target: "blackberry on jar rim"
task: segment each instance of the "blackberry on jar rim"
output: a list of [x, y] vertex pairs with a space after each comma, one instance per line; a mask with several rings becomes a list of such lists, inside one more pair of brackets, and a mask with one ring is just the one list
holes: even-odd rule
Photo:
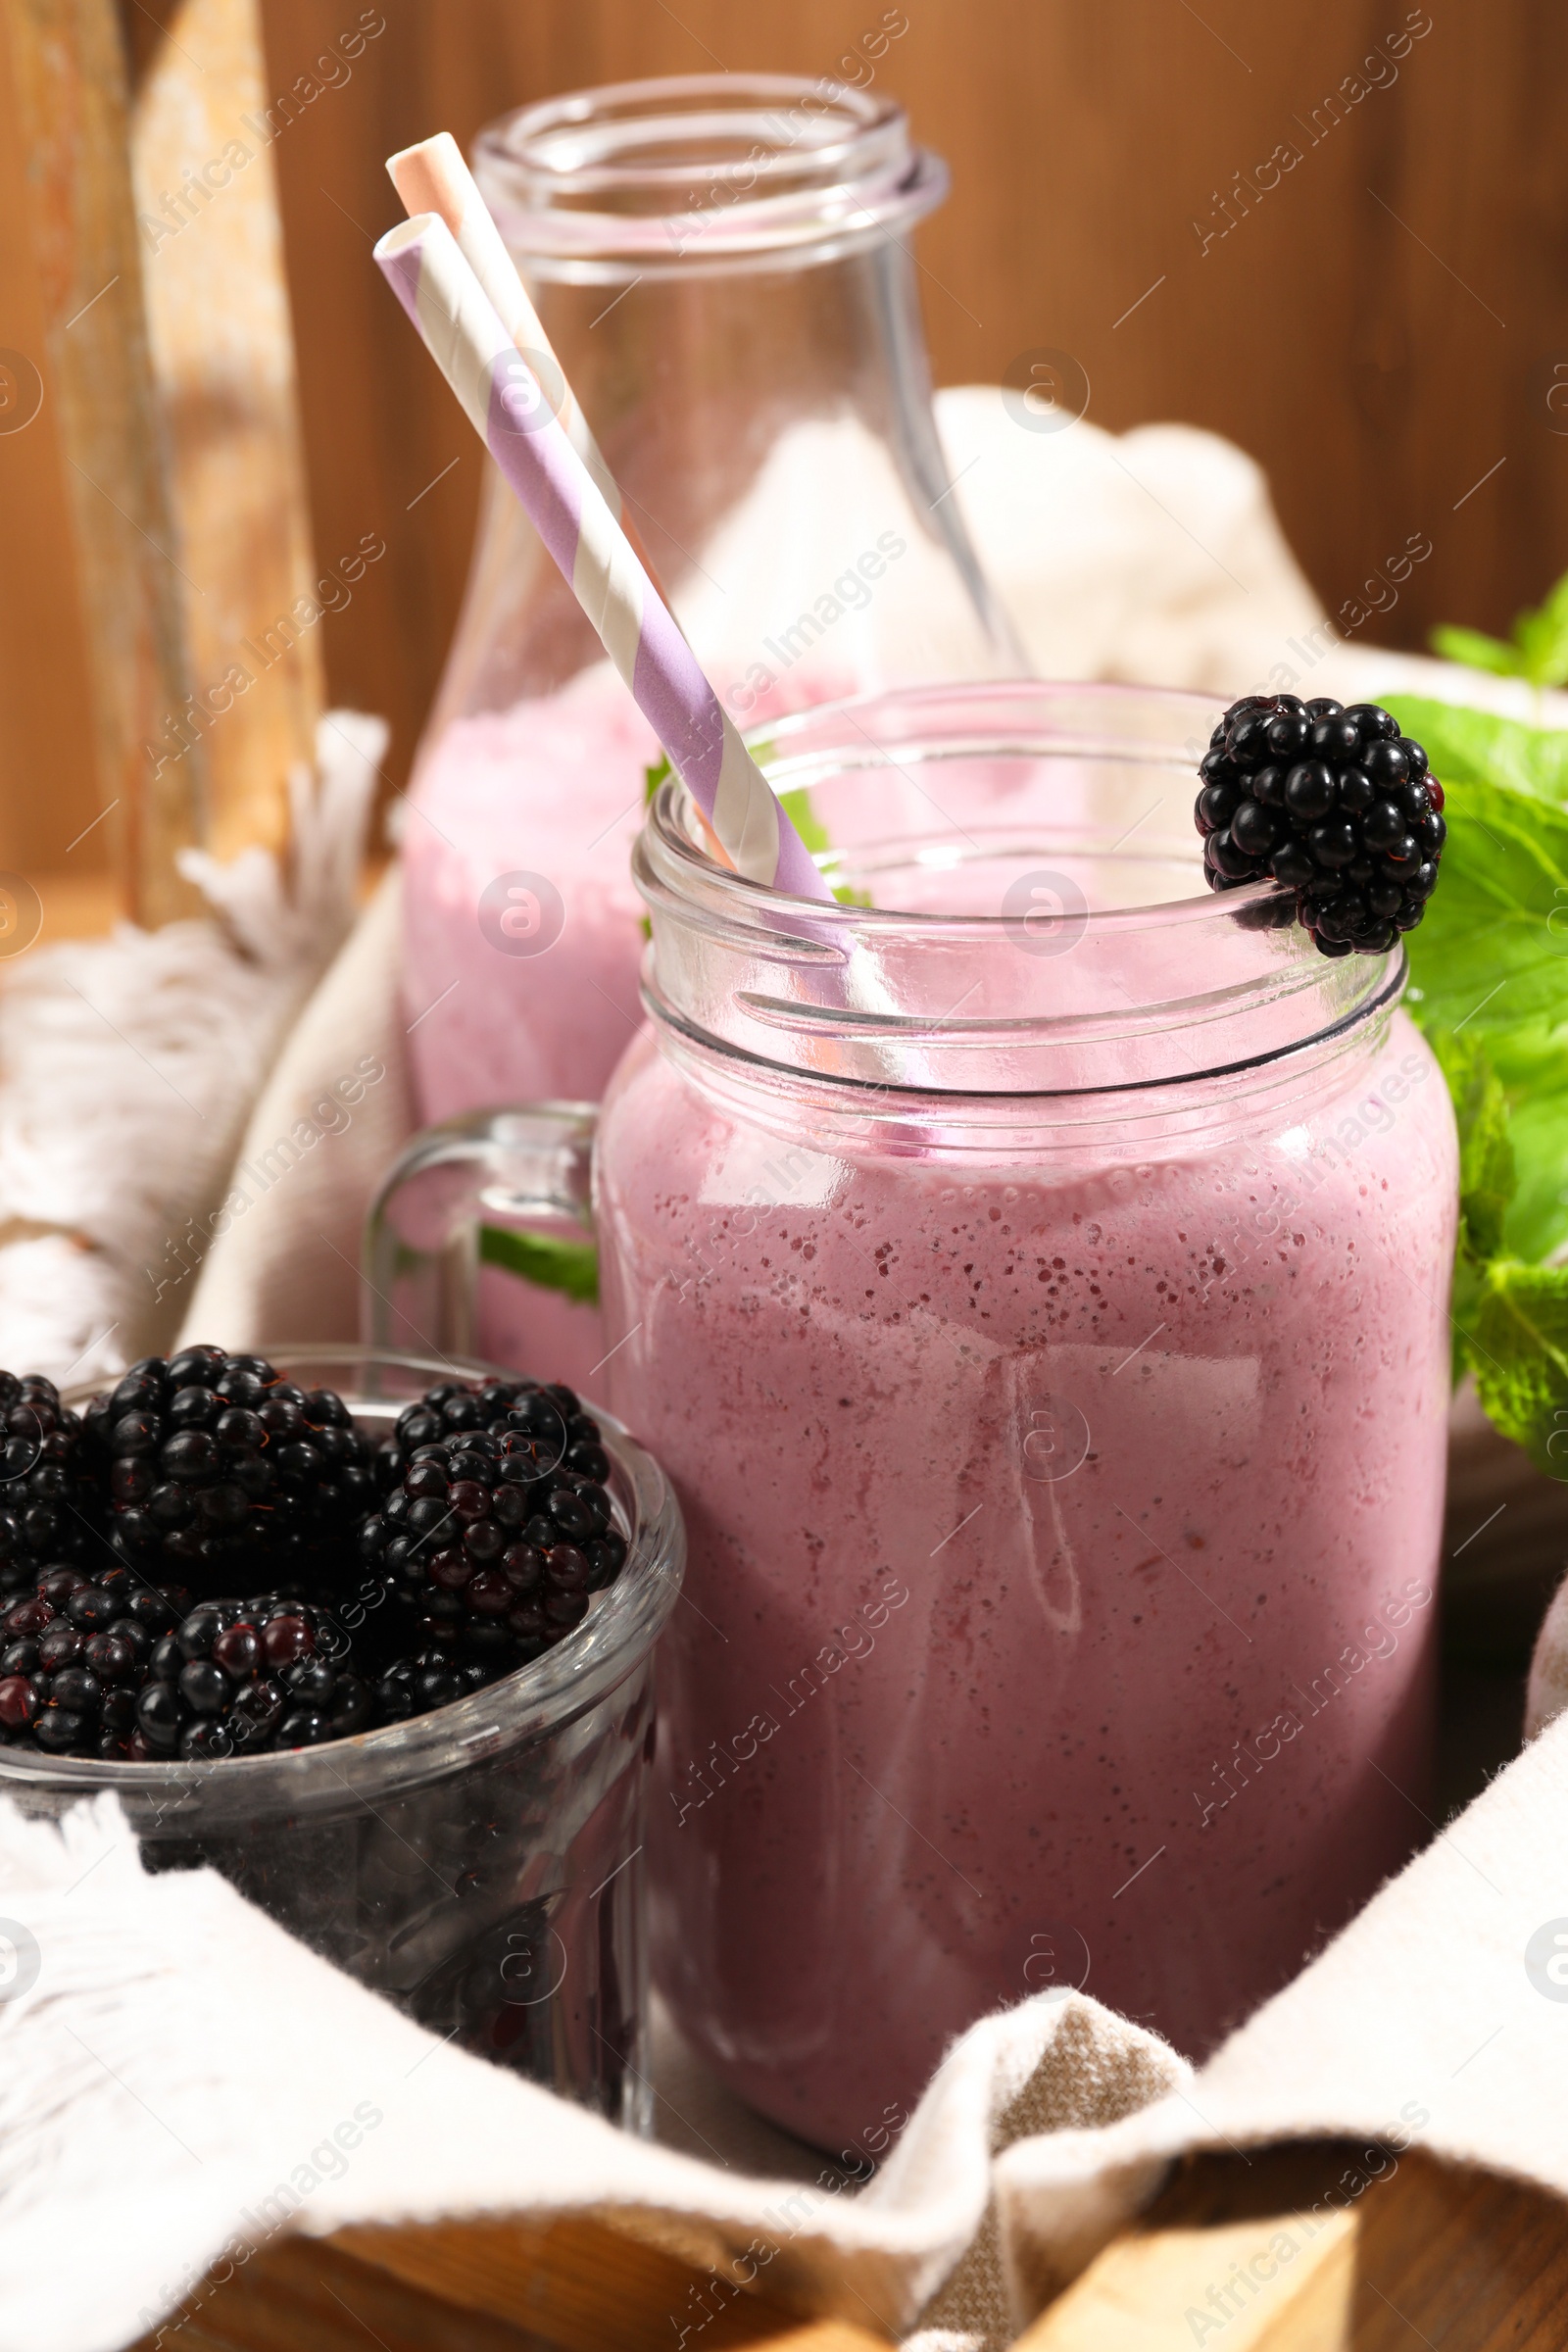
[[1209, 888], [1223, 892], [1271, 877], [1294, 892], [1296, 915], [1326, 956], [1386, 953], [1401, 934], [1418, 926], [1436, 885], [1446, 830], [1442, 784], [1431, 774], [1424, 747], [1402, 734], [1393, 714], [1377, 706], [1281, 696], [1244, 698], [1225, 710], [1199, 769], [1203, 780], [1195, 808]]

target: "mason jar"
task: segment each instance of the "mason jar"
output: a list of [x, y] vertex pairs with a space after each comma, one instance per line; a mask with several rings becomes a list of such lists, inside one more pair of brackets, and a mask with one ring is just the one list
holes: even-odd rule
[[662, 1650], [658, 1788], [650, 1838], [655, 1972], [687, 2036], [743, 2098], [813, 2142], [845, 2145], [922, 2087], [954, 2034], [1002, 2001], [1079, 1985], [1201, 2058], [1407, 1857], [1429, 1811], [1436, 1582], [1445, 1472], [1457, 1146], [1443, 1077], [1403, 1010], [1404, 955], [1321, 958], [1273, 882], [1211, 896], [1191, 808], [1215, 709], [1200, 698], [1108, 685], [917, 688], [783, 720], [765, 751], [774, 787], [807, 795], [839, 904], [786, 902], [715, 866], [702, 851], [683, 787], [660, 787], [634, 859], [652, 924], [643, 1030], [616, 1069], [591, 1150], [612, 1403], [668, 1467], [690, 1530], [689, 1598]]

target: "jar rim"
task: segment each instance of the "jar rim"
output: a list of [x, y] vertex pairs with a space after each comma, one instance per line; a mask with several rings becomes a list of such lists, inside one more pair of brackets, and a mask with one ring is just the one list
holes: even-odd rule
[[[706, 851], [686, 788], [671, 777], [656, 792], [634, 853], [633, 875], [653, 916], [643, 1000], [658, 1022], [688, 1040], [799, 1075], [911, 1096], [1098, 1096], [1241, 1076], [1310, 1047], [1332, 1048], [1396, 1001], [1406, 976], [1402, 942], [1384, 955], [1324, 958], [1294, 919], [1294, 893], [1270, 880], [1217, 895], [1203, 885], [1200, 838], [1187, 813], [1200, 784], [1196, 768], [1222, 705], [1216, 696], [1108, 682], [1016, 680], [900, 688], [797, 712], [752, 732], [747, 743], [781, 795], [882, 767], [906, 777], [922, 762], [968, 758], [996, 766], [1010, 759], [1142, 771], [1182, 784], [1161, 856], [1191, 876], [1179, 893], [1144, 903], [1083, 904], [1068, 943], [1019, 954], [1018, 911], [948, 912], [790, 899], [720, 866]], [[1044, 878], [1059, 882], [1051, 858], [1116, 860], [1126, 841], [1040, 828], [1020, 832]], [[974, 1011], [950, 982], [964, 956], [991, 980]], [[1141, 845], [1127, 862], [1151, 862]], [[857, 966], [872, 983], [856, 989]]]
[[896, 238], [945, 198], [947, 166], [910, 142], [906, 113], [899, 101], [836, 79], [766, 74], [721, 74], [618, 82], [557, 95], [517, 110], [481, 129], [472, 151], [476, 178], [510, 246], [532, 278], [610, 284], [636, 275], [812, 265]]
[[[29, 1789], [148, 1798], [166, 1819], [168, 1790], [178, 1788], [193, 1820], [211, 1810], [320, 1815], [368, 1798], [392, 1797], [493, 1754], [547, 1736], [608, 1695], [644, 1661], [679, 1597], [684, 1565], [684, 1530], [674, 1493], [660, 1466], [612, 1414], [593, 1405], [631, 1523], [627, 1557], [614, 1583], [597, 1596], [584, 1622], [540, 1657], [469, 1695], [417, 1716], [317, 1746], [210, 1761], [122, 1762], [40, 1755], [0, 1747], [0, 1797]], [[389, 1348], [350, 1345], [274, 1343], [259, 1350], [284, 1374], [323, 1373], [330, 1368], [448, 1378], [516, 1377], [478, 1359], [439, 1359]], [[63, 1401], [79, 1403], [102, 1387], [101, 1381], [72, 1389]], [[352, 1412], [371, 1399], [352, 1393], [344, 1397]]]

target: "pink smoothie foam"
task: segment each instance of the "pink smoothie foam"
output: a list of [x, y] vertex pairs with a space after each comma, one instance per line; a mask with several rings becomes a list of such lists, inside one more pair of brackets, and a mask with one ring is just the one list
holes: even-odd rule
[[[555, 1098], [596, 1101], [641, 1018], [637, 985], [643, 911], [630, 879], [627, 859], [643, 813], [645, 769], [661, 756], [652, 730], [608, 663], [586, 670], [555, 696], [455, 720], [442, 734], [418, 774], [404, 842], [404, 997], [419, 1113], [429, 1123], [468, 1110]], [[558, 937], [541, 953], [512, 955], [496, 946], [480, 927], [479, 901], [497, 878], [514, 871], [542, 876], [560, 893], [565, 916]]]
[[925, 2083], [953, 2034], [1001, 2001], [1074, 1983], [1199, 2055], [1269, 1992], [1403, 1860], [1421, 1833], [1433, 1700], [1434, 1580], [1444, 1483], [1454, 1139], [1441, 1076], [1405, 1015], [1394, 1015], [1373, 1064], [1355, 1051], [1229, 1140], [1028, 1162], [859, 1156], [748, 1126], [645, 1037], [622, 1065], [604, 1114], [601, 1219], [607, 1289], [610, 1401], [672, 1473], [691, 1532], [689, 1580], [661, 1655], [661, 1786], [652, 1833], [656, 1971], [686, 2034], [743, 2097], [817, 2144], [840, 2146]]

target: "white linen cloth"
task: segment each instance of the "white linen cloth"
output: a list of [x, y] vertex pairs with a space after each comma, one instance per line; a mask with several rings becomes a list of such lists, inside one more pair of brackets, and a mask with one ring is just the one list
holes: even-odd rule
[[1041, 1995], [984, 2021], [954, 2045], [876, 2181], [861, 2194], [745, 2174], [636, 2140], [426, 2034], [297, 1945], [210, 1872], [146, 1877], [114, 1798], [75, 1808], [59, 1831], [0, 1805], [0, 1886], [9, 1947], [37, 1960], [0, 1977], [0, 2352], [116, 2352], [198, 2287], [208, 2264], [233, 2264], [280, 2228], [322, 2233], [349, 2223], [461, 2213], [595, 2209], [734, 2278], [757, 2270], [771, 2293], [809, 2313], [879, 2319], [928, 2351], [994, 2352], [1089, 2260], [1183, 2148], [1249, 2146], [1311, 2134], [1392, 2137], [1568, 2193], [1568, 2107], [1558, 2093], [1562, 2005], [1526, 1957], [1565, 1901], [1558, 1855], [1568, 1835], [1568, 1723], [1556, 1723], [1197, 2076], [1162, 2043], [1081, 1994]]

